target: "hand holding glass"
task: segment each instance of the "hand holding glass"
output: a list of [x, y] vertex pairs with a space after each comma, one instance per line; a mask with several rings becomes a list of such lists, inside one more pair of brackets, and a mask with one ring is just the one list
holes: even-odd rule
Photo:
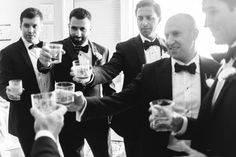
[[160, 99], [158, 100], [154, 100], [150, 102], [150, 108], [151, 114], [149, 120], [150, 118], [150, 127], [155, 130], [158, 131], [172, 131], [171, 122], [172, 124], [172, 117], [174, 113], [173, 110], [174, 102], [170, 100], [164, 99]]
[[22, 80], [16, 79], [12, 80], [9, 80], [9, 86], [7, 88], [7, 92], [8, 98], [11, 100], [16, 100], [14, 101], [19, 100], [20, 100], [20, 95], [22, 94], [23, 90]]
[[74, 98], [73, 94], [75, 90], [75, 86], [74, 83], [68, 82], [59, 82], [55, 83], [56, 101], [56, 102], [60, 104], [67, 105], [73, 102], [74, 102]]
[[31, 97], [32, 107], [37, 109], [41, 112], [45, 114], [48, 114], [55, 110], [57, 105], [56, 102], [55, 92], [45, 92], [47, 93], [31, 94]]
[[76, 78], [81, 79], [86, 79], [91, 77], [92, 72], [92, 68], [91, 64], [88, 63], [90, 62], [82, 62], [79, 60], [75, 60], [72, 62], [73, 66], [73, 70]]
[[51, 59], [51, 63], [56, 64], [61, 63], [62, 59], [62, 49], [63, 45], [61, 44], [51, 43], [49, 43], [47, 44], [50, 50], [49, 52], [52, 58]]

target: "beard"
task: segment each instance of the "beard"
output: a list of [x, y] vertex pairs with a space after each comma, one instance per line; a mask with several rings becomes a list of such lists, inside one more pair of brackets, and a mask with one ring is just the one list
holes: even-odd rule
[[86, 41], [86, 37], [82, 36], [81, 37], [75, 36], [71, 36], [70, 34], [71, 41], [72, 39], [73, 44], [77, 45], [81, 45]]

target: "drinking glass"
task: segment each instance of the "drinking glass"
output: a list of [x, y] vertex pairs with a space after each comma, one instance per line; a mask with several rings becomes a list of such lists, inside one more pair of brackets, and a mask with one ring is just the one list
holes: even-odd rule
[[80, 79], [85, 79], [91, 76], [92, 72], [92, 67], [90, 63], [89, 65], [89, 61], [86, 62], [85, 60], [84, 62], [80, 60], [74, 60], [72, 63], [75, 75], [75, 77], [79, 78]]
[[51, 63], [56, 64], [61, 63], [62, 59], [62, 49], [63, 45], [61, 44], [51, 43], [49, 43], [47, 44], [50, 49], [50, 50], [49, 54], [50, 53], [52, 57], [51, 60], [52, 60]]
[[170, 131], [171, 129], [171, 123], [172, 119], [167, 115], [174, 114], [173, 107], [175, 103], [171, 100], [165, 99], [158, 99], [150, 102], [151, 109], [151, 113], [155, 118], [154, 122], [153, 120], [151, 126], [154, 130], [159, 131]]
[[75, 86], [74, 83], [70, 82], [58, 82], [56, 83], [55, 84], [55, 88], [56, 98], [56, 102], [60, 104], [67, 105], [73, 102], [74, 101], [74, 97], [73, 94], [75, 90]]
[[31, 97], [32, 107], [36, 108], [40, 111], [45, 114], [49, 114], [50, 113], [54, 110], [55, 110], [56, 105], [55, 92], [44, 92], [46, 93], [32, 94], [31, 93]]

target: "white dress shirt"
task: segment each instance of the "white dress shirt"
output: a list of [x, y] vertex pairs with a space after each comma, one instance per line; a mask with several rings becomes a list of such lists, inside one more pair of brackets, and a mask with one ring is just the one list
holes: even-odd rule
[[[146, 63], [151, 63], [153, 62], [161, 59], [161, 55], [162, 56], [160, 47], [158, 46], [152, 45], [154, 46], [150, 46], [147, 50], [144, 50], [145, 54], [145, 57]], [[143, 43], [146, 41], [153, 42], [156, 38], [155, 39], [151, 41], [152, 40], [148, 39], [141, 34], [140, 35], [142, 42]]]
[[[200, 61], [199, 55], [197, 55], [187, 64], [185, 64], [179, 61], [172, 58], [171, 57], [172, 71], [172, 90], [173, 100], [175, 103], [174, 107], [174, 111], [181, 114], [181, 115], [194, 118], [197, 118], [200, 106], [201, 100], [201, 87], [200, 72], [200, 68], [199, 59]], [[168, 148], [177, 151], [184, 151], [184, 149], [182, 146], [183, 142], [188, 145], [190, 145], [190, 141], [178, 140], [172, 135], [171, 134], [168, 146]], [[189, 72], [183, 71], [176, 73], [174, 67], [175, 63], [177, 63], [183, 65], [190, 65], [191, 63], [195, 63], [196, 65], [196, 73], [194, 74], [190, 74]]]
[[33, 44], [26, 41], [22, 36], [22, 39], [29, 55], [31, 61], [36, 77], [40, 91], [41, 92], [48, 92], [50, 88], [50, 84], [51, 80], [50, 75], [49, 73], [45, 74], [39, 72], [37, 68], [37, 61], [39, 57], [41, 49], [42, 48], [35, 48], [29, 49], [28, 47]]

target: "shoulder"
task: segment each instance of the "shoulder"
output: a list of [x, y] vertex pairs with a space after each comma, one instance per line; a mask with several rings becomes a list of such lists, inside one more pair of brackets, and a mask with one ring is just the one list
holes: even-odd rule
[[140, 36], [135, 36], [137, 37], [133, 37], [125, 41], [121, 42], [117, 44], [117, 47], [123, 47], [136, 46], [137, 43], [141, 43], [140, 44], [142, 43]]
[[214, 60], [212, 59], [200, 56], [200, 65], [207, 66], [211, 66], [212, 68], [212, 66], [216, 67], [220, 67], [222, 65], [220, 64]]
[[108, 52], [109, 51], [107, 47], [106, 49], [106, 47], [99, 44], [95, 42], [91, 42], [92, 46], [98, 50], [98, 52]]
[[13, 43], [2, 49], [1, 52], [2, 55], [8, 54], [15, 53], [16, 50], [20, 50], [18, 49], [22, 46], [24, 46], [23, 43], [24, 42], [20, 40], [18, 41]]

